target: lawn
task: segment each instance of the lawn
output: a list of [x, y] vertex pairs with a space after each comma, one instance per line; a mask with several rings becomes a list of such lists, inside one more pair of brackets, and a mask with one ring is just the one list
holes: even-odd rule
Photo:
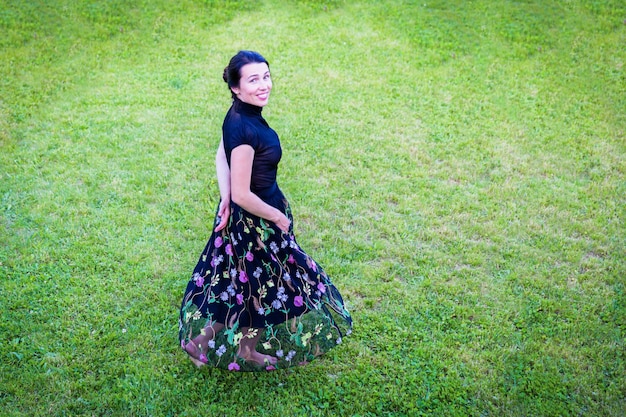
[[[278, 1], [150, 0], [0, 0], [0, 416], [624, 416], [626, 412], [626, 4], [621, 0]], [[195, 368], [179, 348], [177, 314], [183, 292], [210, 232], [219, 196], [213, 163], [230, 95], [220, 76], [229, 58], [240, 49], [258, 49], [270, 62], [275, 87], [264, 116], [280, 136], [284, 150], [278, 181], [292, 204], [299, 243], [323, 266], [343, 294], [354, 320], [354, 332], [342, 345], [308, 366], [261, 374]]]

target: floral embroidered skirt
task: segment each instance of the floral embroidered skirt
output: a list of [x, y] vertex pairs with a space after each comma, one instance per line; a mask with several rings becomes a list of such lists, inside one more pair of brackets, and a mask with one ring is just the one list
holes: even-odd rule
[[[182, 348], [209, 326], [217, 324], [218, 331], [202, 350], [209, 365], [229, 370], [256, 371], [279, 369], [306, 363], [341, 343], [343, 337], [351, 333], [352, 321], [339, 292], [321, 267], [298, 246], [293, 231], [293, 218], [288, 204], [278, 186], [274, 186], [259, 196], [269, 204], [283, 211], [292, 222], [289, 233], [285, 233], [272, 223], [249, 213], [231, 202], [231, 214], [227, 227], [219, 232], [213, 232], [188, 283], [181, 306], [179, 324], [179, 337]], [[254, 329], [262, 334], [255, 349], [262, 354], [271, 355], [277, 359], [277, 363], [260, 365], [238, 357], [239, 343], [244, 336], [242, 328]]]

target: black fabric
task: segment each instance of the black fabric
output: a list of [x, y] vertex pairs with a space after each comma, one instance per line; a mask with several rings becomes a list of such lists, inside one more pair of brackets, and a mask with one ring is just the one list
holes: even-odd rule
[[252, 170], [250, 189], [257, 194], [273, 186], [276, 182], [278, 164], [282, 155], [282, 151], [277, 133], [271, 128], [262, 116], [262, 108], [241, 101], [235, 97], [233, 104], [226, 115], [222, 128], [223, 137], [226, 156], [229, 166], [233, 149], [241, 145], [249, 145], [254, 149], [255, 153]]

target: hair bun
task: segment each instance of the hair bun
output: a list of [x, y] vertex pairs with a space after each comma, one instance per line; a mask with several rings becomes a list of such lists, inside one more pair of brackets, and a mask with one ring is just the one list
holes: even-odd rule
[[226, 82], [228, 85], [228, 72], [229, 68], [228, 66], [224, 68], [223, 74], [223, 78], [224, 82]]

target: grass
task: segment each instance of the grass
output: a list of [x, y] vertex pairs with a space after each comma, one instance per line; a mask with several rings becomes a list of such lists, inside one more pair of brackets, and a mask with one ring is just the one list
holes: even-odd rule
[[[626, 7], [621, 1], [302, 1], [95, 1], [89, 2], [0, 0], [0, 375], [0, 415], [195, 416], [422, 416], [620, 416], [626, 413], [626, 226], [626, 79], [625, 75]], [[355, 320], [355, 333], [338, 349], [308, 367], [266, 374], [240, 374], [193, 368], [177, 346], [177, 312], [184, 287], [209, 233], [218, 195], [212, 162], [229, 96], [220, 74], [231, 55], [241, 48], [259, 49], [271, 63], [276, 88], [265, 116], [280, 135], [285, 152], [278, 179], [294, 208], [299, 241], [325, 268], [344, 295]]]

